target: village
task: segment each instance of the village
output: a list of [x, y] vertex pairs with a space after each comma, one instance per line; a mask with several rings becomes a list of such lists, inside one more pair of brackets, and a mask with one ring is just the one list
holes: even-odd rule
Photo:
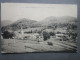
[[[56, 52], [62, 51], [60, 52], [64, 51], [63, 52], [65, 51], [70, 52], [70, 51], [75, 52], [77, 47], [75, 46], [77, 45], [76, 42], [77, 42], [76, 39], [78, 38], [74, 35], [74, 37], [76, 37], [75, 40], [71, 38], [73, 38], [73, 36], [73, 35], [69, 35], [69, 32], [68, 32], [66, 27], [61, 28], [57, 28], [53, 27], [55, 28], [50, 27], [52, 28], [48, 27], [39, 27], [31, 28], [23, 29], [23, 27], [21, 24], [21, 28], [19, 30], [15, 31], [14, 30], [14, 35], [11, 36], [11, 35], [8, 36], [7, 34], [7, 38], [3, 37], [1, 38], [2, 40], [2, 49], [3, 49], [2, 53], [6, 53], [6, 52], [10, 53], [23, 52], [43, 52], [52, 51], [53, 52], [58, 51]], [[6, 31], [11, 32], [13, 31], [9, 29], [9, 30]], [[10, 51], [7, 50], [11, 49], [10, 50]], [[7, 41], [9, 42], [4, 42]], [[3, 36], [3, 33], [2, 34]], [[19, 50], [20, 49], [22, 50]]]

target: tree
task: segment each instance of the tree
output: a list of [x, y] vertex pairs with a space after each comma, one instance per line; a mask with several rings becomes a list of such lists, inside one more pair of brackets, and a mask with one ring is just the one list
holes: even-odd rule
[[43, 37], [45, 42], [47, 39], [50, 39], [50, 34], [45, 31], [44, 33], [43, 31]]
[[53, 32], [48, 33], [51, 35], [49, 36], [54, 36], [56, 34]]
[[4, 31], [2, 35], [4, 39], [14, 38], [12, 37], [16, 35], [12, 32]]

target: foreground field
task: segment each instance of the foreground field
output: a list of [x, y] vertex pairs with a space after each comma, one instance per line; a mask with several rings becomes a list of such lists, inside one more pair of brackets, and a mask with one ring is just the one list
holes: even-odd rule
[[[40, 42], [28, 40], [24, 40], [10, 39], [2, 39], [2, 47], [1, 45], [2, 49], [2, 53], [21, 53], [34, 52], [76, 52], [77, 46], [76, 48], [76, 43], [72, 43], [65, 41], [56, 41], [56, 40], [52, 38], [46, 41]], [[49, 44], [50, 41], [51, 44]]]

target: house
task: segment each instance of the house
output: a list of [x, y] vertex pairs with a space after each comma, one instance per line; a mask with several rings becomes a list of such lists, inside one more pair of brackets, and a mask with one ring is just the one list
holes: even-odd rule
[[62, 34], [67, 33], [67, 30], [62, 28], [61, 28], [57, 28], [55, 31], [55, 33], [64, 33]]
[[65, 34], [56, 34], [56, 38], [62, 38], [64, 35]]
[[65, 28], [58, 28], [55, 30], [55, 34], [56, 38], [60, 39], [64, 36], [68, 37], [67, 36], [67, 33], [66, 35], [67, 31]]

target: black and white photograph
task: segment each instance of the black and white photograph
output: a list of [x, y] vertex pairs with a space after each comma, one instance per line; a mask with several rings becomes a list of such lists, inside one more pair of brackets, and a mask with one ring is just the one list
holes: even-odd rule
[[9, 3], [5, 2], [7, 3], [1, 3], [1, 53], [45, 53], [43, 52], [48, 53], [76, 53], [77, 51], [77, 39], [78, 41], [77, 26], [78, 23], [77, 18], [77, 5], [75, 4], [48, 4], [32, 3]]

